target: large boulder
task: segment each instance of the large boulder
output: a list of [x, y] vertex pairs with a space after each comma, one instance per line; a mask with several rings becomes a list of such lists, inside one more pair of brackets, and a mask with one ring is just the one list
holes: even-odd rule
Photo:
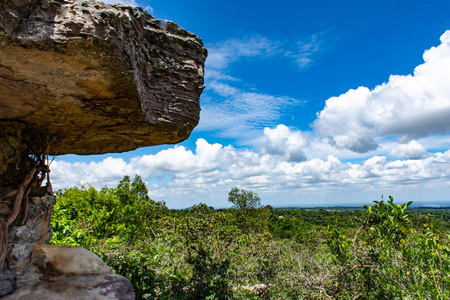
[[42, 280], [32, 286], [25, 286], [10, 295], [4, 297], [3, 300], [134, 300], [134, 296], [131, 283], [125, 278], [121, 276], [113, 274], [101, 275], [62, 276], [48, 280]]
[[[199, 100], [203, 87], [203, 69], [207, 53], [200, 38], [171, 22], [157, 20], [141, 9], [120, 5], [108, 5], [96, 0], [1, 0], [0, 6], [0, 297], [18, 289], [24, 292], [26, 287], [34, 287], [39, 292], [47, 289], [50, 281], [42, 282], [40, 277], [33, 276], [32, 251], [36, 246], [47, 244], [51, 236], [49, 222], [55, 200], [49, 180], [42, 188], [49, 171], [46, 155], [77, 154], [96, 154], [127, 151], [146, 146], [177, 143], [186, 139], [198, 123], [200, 110]], [[70, 285], [67, 281], [73, 279], [77, 291], [90, 274], [72, 276], [64, 275], [66, 282], [54, 283], [61, 287]], [[101, 286], [107, 286], [106, 281], [116, 282], [117, 278], [108, 273], [95, 281]]]
[[29, 285], [25, 285], [12, 295], [4, 297], [5, 300], [12, 299], [35, 300], [39, 299], [54, 300], [77, 299], [75, 300], [96, 299], [121, 300], [130, 300], [134, 299], [131, 283], [125, 278], [119, 275], [113, 274], [110, 268], [97, 256], [91, 252], [80, 247], [72, 246], [37, 246], [32, 252], [30, 268], [26, 275], [29, 277], [35, 277], [37, 284]]

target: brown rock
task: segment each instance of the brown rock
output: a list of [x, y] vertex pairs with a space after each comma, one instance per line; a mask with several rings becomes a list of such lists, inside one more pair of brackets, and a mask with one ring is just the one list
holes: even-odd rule
[[11, 295], [3, 297], [4, 300], [65, 300], [69, 299], [74, 300], [133, 300], [134, 296], [131, 283], [125, 278], [121, 276], [113, 274], [107, 275], [70, 276], [64, 276], [58, 277], [52, 280], [43, 280], [33, 286], [26, 286], [21, 288]]
[[128, 151], [145, 146], [177, 143], [187, 138], [198, 123], [200, 110], [199, 98], [203, 88], [203, 68], [207, 53], [200, 38], [170, 22], [163, 29], [150, 14], [122, 5], [107, 5], [95, 0], [74, 0], [68, 1], [46, 0], [39, 1], [29, 0], [16, 1], [7, 0], [0, 3], [0, 119], [17, 121], [25, 125], [25, 131], [38, 133], [52, 138], [50, 152], [54, 154], [91, 154]]
[[81, 247], [74, 246], [39, 245], [34, 249], [31, 257], [34, 265], [40, 270], [44, 277], [52, 277], [64, 275], [68, 275], [72, 276], [77, 275], [104, 275], [112, 273], [111, 269], [95, 254]]
[[61, 300], [70, 299], [76, 300], [95, 299], [130, 300], [134, 299], [131, 283], [125, 278], [121, 276], [113, 274], [110, 268], [97, 256], [88, 250], [75, 246], [58, 246], [40, 245], [33, 250], [31, 263], [28, 271], [26, 275], [30, 279], [13, 294], [2, 299], [33, 299]]
[[24, 225], [20, 226], [14, 224], [9, 229], [9, 237], [8, 254], [6, 258], [6, 265], [1, 274], [0, 279], [0, 296], [11, 293], [15, 287], [19, 287], [25, 284], [34, 284], [42, 275], [37, 276], [34, 271], [34, 266], [30, 264], [30, 260], [33, 249], [38, 245], [42, 245], [48, 243], [52, 234], [50, 226], [50, 217], [55, 200], [54, 196], [47, 195], [42, 197], [36, 197], [32, 198], [29, 209], [29, 216]]

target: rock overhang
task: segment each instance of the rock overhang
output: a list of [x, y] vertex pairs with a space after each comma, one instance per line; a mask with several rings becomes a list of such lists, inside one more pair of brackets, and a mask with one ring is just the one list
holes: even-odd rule
[[[44, 4], [37, 5], [31, 0], [24, 0], [29, 6], [9, 5], [0, 21], [0, 119], [3, 123], [20, 122], [31, 140], [36, 136], [44, 136], [51, 140], [49, 154], [93, 154], [127, 151], [146, 146], [177, 143], [186, 139], [198, 123], [200, 110], [199, 100], [203, 87], [204, 64], [207, 54], [200, 38], [169, 21], [163, 29], [155, 18], [144, 11], [121, 5], [109, 5], [93, 0], [63, 1], [43, 0]], [[14, 22], [15, 17], [22, 21]]]

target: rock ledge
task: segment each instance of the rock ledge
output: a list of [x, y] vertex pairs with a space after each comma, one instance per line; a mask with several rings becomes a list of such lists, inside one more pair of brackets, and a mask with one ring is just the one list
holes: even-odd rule
[[49, 149], [50, 154], [95, 154], [127, 151], [146, 146], [177, 143], [188, 138], [193, 128], [198, 124], [200, 111], [199, 98], [203, 88], [203, 68], [207, 53], [200, 38], [169, 21], [164, 29], [149, 13], [122, 5], [108, 5], [95, 0], [23, 0], [19, 1], [5, 0], [0, 6], [0, 120], [11, 120], [25, 124], [29, 133], [42, 134], [52, 139]]

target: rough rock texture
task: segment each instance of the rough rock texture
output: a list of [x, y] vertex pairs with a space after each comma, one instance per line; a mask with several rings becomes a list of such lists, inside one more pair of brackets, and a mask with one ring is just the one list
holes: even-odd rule
[[[179, 142], [187, 138], [199, 119], [199, 98], [203, 88], [203, 68], [207, 53], [200, 38], [170, 22], [160, 22], [144, 11], [121, 5], [107, 5], [95, 0], [1, 0], [0, 5], [0, 257], [6, 254], [4, 267], [0, 271], [0, 297], [19, 289], [9, 299], [42, 299], [38, 294], [50, 288], [56, 293], [53, 298], [46, 294], [45, 299], [102, 299], [116, 299], [108, 293], [116, 290], [110, 285], [117, 285], [128, 291], [130, 286], [126, 279], [107, 274], [60, 275], [57, 279], [38, 275], [31, 254], [35, 246], [46, 244], [51, 236], [49, 222], [55, 200], [49, 182], [41, 188], [42, 182], [48, 174], [46, 154], [95, 154], [127, 151], [145, 146]], [[68, 295], [75, 295], [75, 289], [82, 294], [68, 298], [55, 290], [67, 288]], [[98, 289], [97, 297], [82, 293]], [[126, 299], [129, 296], [119, 295], [117, 299]], [[37, 294], [30, 296], [31, 289]]]
[[133, 300], [134, 297], [131, 283], [125, 277], [113, 274], [108, 275], [86, 276], [63, 276], [50, 280], [43, 280], [31, 287], [27, 286], [10, 295], [3, 298], [5, 300], [38, 300], [42, 299], [49, 300], [65, 300], [69, 299], [74, 300]]
[[113, 274], [111, 270], [100, 258], [89, 251], [80, 247], [72, 246], [50, 246], [37, 246], [32, 253], [31, 261], [27, 275], [39, 279], [38, 283], [34, 285], [26, 285], [10, 296], [7, 296], [2, 299], [47, 299], [52, 300], [77, 299], [81, 300], [90, 299], [111, 299], [123, 300], [134, 299], [133, 295], [132, 286], [128, 280], [121, 276]]
[[75, 276], [76, 275], [97, 275], [112, 274], [111, 269], [95, 254], [83, 248], [76, 246], [65, 246], [45, 245], [35, 246], [31, 258], [34, 264], [44, 276], [65, 275]]
[[129, 151], [139, 147], [180, 142], [187, 138], [199, 120], [199, 98], [203, 88], [203, 67], [207, 51], [198, 37], [169, 21], [164, 29], [149, 13], [120, 5], [110, 6], [94, 0], [2, 0], [0, 7], [0, 119], [14, 120], [26, 124], [28, 130], [36, 130], [53, 138], [49, 150], [51, 154], [92, 154]]
[[[28, 270], [31, 253], [35, 246], [47, 243], [51, 237], [50, 221], [55, 199], [52, 193], [50, 183], [43, 187], [33, 186], [30, 192], [27, 217], [22, 225], [23, 211], [19, 214], [17, 220], [9, 226], [7, 234], [8, 238], [7, 253], [4, 267], [0, 274], [0, 296], [11, 293], [16, 288], [28, 281], [25, 275]], [[3, 220], [11, 213], [13, 198], [17, 192], [18, 187], [27, 173], [31, 168], [33, 161], [28, 155], [40, 150], [24, 141], [30, 140], [34, 135], [36, 142], [42, 141], [30, 131], [24, 131], [25, 125], [19, 122], [0, 121], [0, 215]]]
[[37, 245], [47, 244], [51, 237], [50, 221], [52, 209], [55, 203], [55, 197], [49, 195], [41, 197], [33, 197], [30, 202], [29, 217], [24, 225], [20, 226], [15, 224], [9, 228], [9, 237], [8, 254], [6, 258], [7, 263], [7, 267], [3, 269], [0, 279], [0, 295], [5, 295], [14, 291], [15, 287], [30, 283], [34, 284], [37, 278], [29, 275], [30, 265], [30, 255], [33, 249]]

